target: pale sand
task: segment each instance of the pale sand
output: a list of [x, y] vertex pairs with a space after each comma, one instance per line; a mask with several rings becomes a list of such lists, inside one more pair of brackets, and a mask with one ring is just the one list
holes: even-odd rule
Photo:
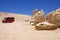
[[60, 40], [60, 28], [59, 28], [56, 30], [50, 30], [52, 31], [46, 30], [42, 30], [38, 31], [31, 28], [33, 27], [28, 23], [30, 22], [25, 22], [25, 19], [29, 19], [31, 17], [22, 15], [14, 14], [12, 14], [10, 15], [15, 17], [15, 22], [11, 23], [3, 23], [1, 22], [2, 18], [1, 16], [0, 21], [0, 40]]

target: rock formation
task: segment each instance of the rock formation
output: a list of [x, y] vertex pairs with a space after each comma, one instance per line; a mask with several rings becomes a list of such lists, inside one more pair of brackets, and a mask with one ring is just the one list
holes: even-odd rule
[[54, 11], [47, 15], [46, 20], [50, 23], [56, 24], [56, 25], [60, 26], [60, 8], [58, 9], [55, 11]]
[[39, 11], [36, 10], [38, 9], [35, 9], [32, 14], [31, 21], [32, 19], [35, 24], [45, 21], [44, 20], [44, 11], [43, 10]]
[[[34, 10], [31, 18], [32, 21], [30, 21], [32, 25], [33, 24], [34, 25], [34, 29], [41, 30], [53, 30], [57, 28], [58, 27], [60, 27], [60, 8], [56, 10], [51, 12], [48, 14], [47, 14], [46, 18], [44, 15], [44, 11], [43, 10], [39, 11], [36, 9]], [[45, 24], [48, 23], [49, 25]], [[53, 25], [50, 25], [51, 23]]]
[[57, 29], [57, 25], [46, 22], [44, 22], [36, 24], [35, 29], [38, 30], [52, 30]]
[[37, 14], [38, 14], [38, 9], [35, 9], [32, 14], [32, 17]]

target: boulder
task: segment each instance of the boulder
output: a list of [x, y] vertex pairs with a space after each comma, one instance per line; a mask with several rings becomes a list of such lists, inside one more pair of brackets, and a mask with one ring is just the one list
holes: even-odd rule
[[46, 22], [44, 22], [36, 24], [36, 27], [35, 25], [34, 29], [39, 30], [53, 30], [57, 29], [57, 25]]

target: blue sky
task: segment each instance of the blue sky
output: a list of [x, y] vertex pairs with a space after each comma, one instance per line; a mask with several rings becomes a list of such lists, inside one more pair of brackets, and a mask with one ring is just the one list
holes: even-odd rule
[[0, 0], [0, 12], [7, 12], [16, 13], [20, 14], [18, 13], [22, 14], [26, 14], [31, 15], [33, 10], [36, 8], [39, 10], [44, 9], [45, 14], [49, 13], [50, 12], [59, 8], [60, 8], [60, 0]]

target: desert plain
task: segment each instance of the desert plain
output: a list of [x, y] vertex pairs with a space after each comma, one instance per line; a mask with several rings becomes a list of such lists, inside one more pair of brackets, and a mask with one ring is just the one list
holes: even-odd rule
[[[10, 13], [12, 14], [4, 14], [0, 15], [0, 40], [60, 40], [60, 28], [59, 28], [55, 30], [40, 30], [38, 31], [33, 29], [32, 25], [28, 22], [26, 22], [24, 21], [30, 19], [30, 16], [26, 15], [18, 14], [14, 14]], [[7, 16], [13, 16], [15, 19], [16, 20], [12, 23], [2, 23], [2, 19]]]

